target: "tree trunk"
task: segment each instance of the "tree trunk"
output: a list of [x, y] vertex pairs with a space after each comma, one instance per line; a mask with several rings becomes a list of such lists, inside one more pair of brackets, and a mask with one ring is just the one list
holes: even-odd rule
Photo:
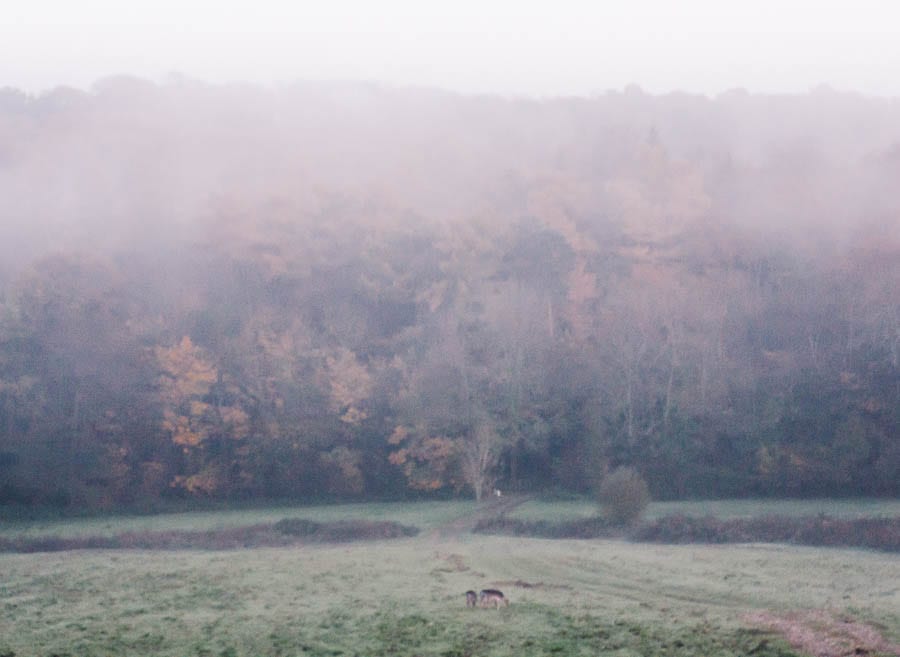
[[676, 366], [674, 352], [671, 356], [669, 370], [666, 387], [665, 398], [665, 402], [663, 416], [663, 427], [665, 432], [668, 432], [670, 411], [672, 405], [671, 401], [674, 379], [674, 373]]
[[552, 299], [548, 298], [547, 303], [548, 332], [551, 339], [555, 339], [555, 323], [553, 310]]

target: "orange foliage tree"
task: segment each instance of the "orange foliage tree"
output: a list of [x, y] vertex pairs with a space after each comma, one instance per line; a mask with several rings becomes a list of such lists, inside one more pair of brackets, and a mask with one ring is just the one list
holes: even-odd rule
[[[155, 352], [160, 371], [158, 386], [163, 415], [163, 429], [169, 433], [171, 441], [180, 448], [185, 458], [187, 472], [175, 476], [170, 485], [193, 494], [210, 494], [219, 493], [235, 485], [233, 475], [241, 456], [246, 456], [248, 449], [241, 444], [250, 432], [249, 415], [239, 404], [223, 401], [223, 395], [215, 388], [224, 388], [225, 394], [235, 392], [234, 388], [224, 384], [220, 372], [201, 348], [195, 346], [187, 335], [179, 343], [170, 347], [156, 347]], [[235, 449], [217, 449], [215, 455], [209, 447], [212, 441], [238, 444]]]

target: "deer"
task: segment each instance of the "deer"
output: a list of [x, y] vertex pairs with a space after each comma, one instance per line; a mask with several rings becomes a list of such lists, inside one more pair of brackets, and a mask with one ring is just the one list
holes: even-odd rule
[[483, 589], [479, 595], [479, 606], [486, 608], [492, 606], [499, 610], [501, 604], [508, 607], [509, 605], [509, 601], [500, 590], [494, 589]]

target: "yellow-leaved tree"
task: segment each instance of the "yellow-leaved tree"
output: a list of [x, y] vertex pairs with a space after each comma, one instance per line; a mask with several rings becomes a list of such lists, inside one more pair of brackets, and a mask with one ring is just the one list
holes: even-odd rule
[[205, 401], [218, 377], [217, 368], [204, 357], [201, 349], [195, 346], [187, 335], [177, 344], [170, 347], [157, 346], [155, 352], [160, 370], [158, 388], [163, 408], [163, 428], [170, 433], [173, 442], [185, 448], [198, 447], [209, 437], [211, 405]]
[[434, 491], [449, 486], [458, 490], [463, 482], [462, 474], [459, 472], [461, 451], [461, 440], [440, 436], [431, 436], [422, 428], [416, 429], [400, 424], [393, 431], [387, 442], [394, 450], [389, 455], [389, 462], [401, 468], [411, 489]]
[[365, 403], [372, 393], [373, 381], [367, 368], [350, 349], [341, 347], [326, 356], [324, 374], [327, 378], [331, 409], [340, 416], [341, 421], [350, 425], [357, 425], [367, 418]]
[[[156, 347], [155, 353], [159, 368], [158, 388], [163, 415], [163, 428], [169, 433], [171, 441], [180, 448], [184, 456], [184, 472], [175, 476], [171, 482], [171, 487], [180, 488], [191, 494], [213, 494], [227, 491], [236, 484], [235, 477], [240, 478], [240, 458], [246, 455], [247, 448], [241, 444], [250, 432], [249, 414], [233, 399], [237, 397], [224, 381], [220, 371], [200, 347], [196, 346], [187, 335], [180, 342], [170, 347]], [[216, 449], [209, 449], [212, 442], [217, 443]]]

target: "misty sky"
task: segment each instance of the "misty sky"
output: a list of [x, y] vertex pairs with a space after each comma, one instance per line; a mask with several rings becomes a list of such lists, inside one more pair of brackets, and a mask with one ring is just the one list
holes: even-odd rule
[[349, 79], [432, 86], [459, 91], [533, 95], [590, 94], [635, 83], [654, 94], [675, 90], [714, 94], [739, 86], [755, 92], [804, 92], [820, 84], [875, 95], [900, 96], [900, 7], [892, 0], [756, 0], [750, 3], [715, 0], [633, 0], [629, 2], [496, 0], [456, 0], [452, 2], [336, 0], [291, 3], [268, 0], [10, 0], [0, 16], [0, 87], [13, 86], [35, 92], [62, 84], [86, 88], [101, 77], [127, 73], [160, 81], [174, 71], [199, 80], [279, 83], [302, 79]]

